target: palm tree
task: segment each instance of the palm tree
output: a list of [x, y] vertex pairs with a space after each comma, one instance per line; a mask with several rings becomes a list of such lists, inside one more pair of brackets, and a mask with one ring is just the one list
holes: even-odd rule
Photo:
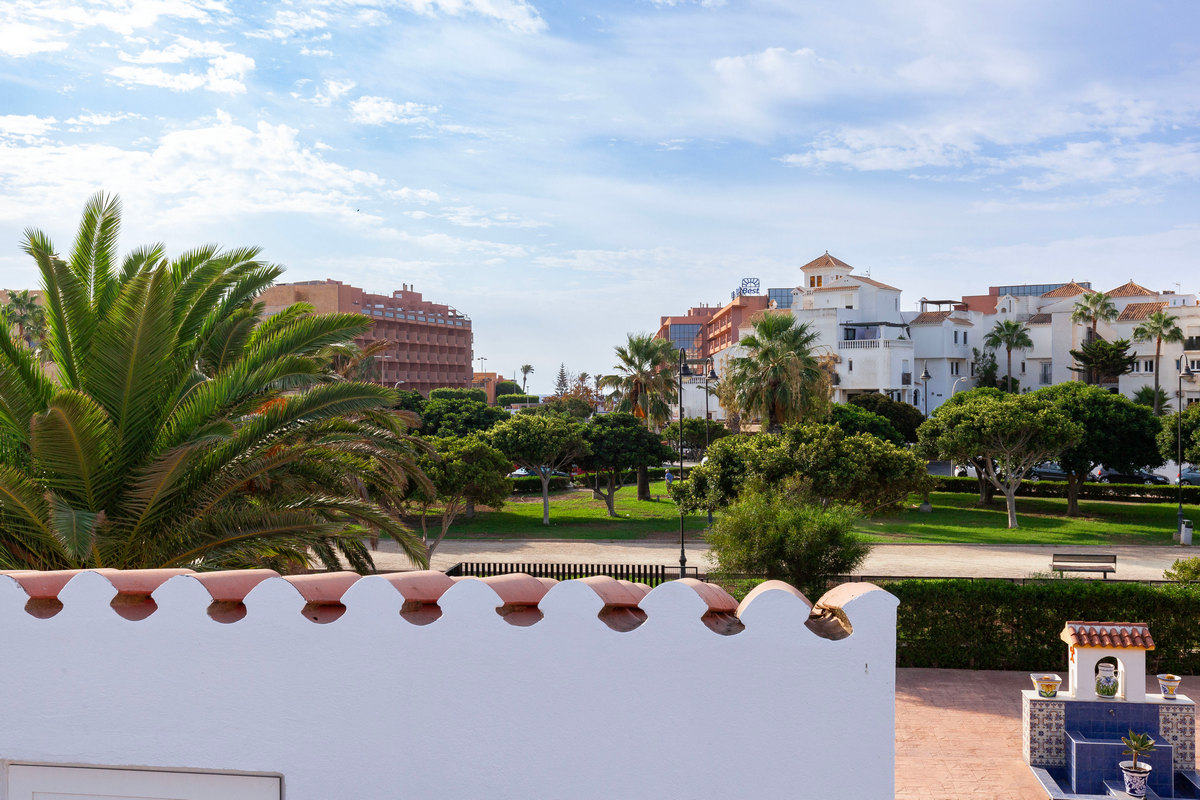
[[1159, 387], [1141, 386], [1134, 393], [1131, 399], [1135, 404], [1152, 407], [1155, 416], [1160, 416], [1168, 410], [1170, 401], [1165, 390]]
[[1143, 323], [1137, 326], [1133, 332], [1134, 341], [1145, 341], [1154, 340], [1156, 345], [1154, 363], [1154, 395], [1153, 412], [1157, 417], [1160, 413], [1160, 386], [1159, 371], [1161, 356], [1161, 346], [1163, 342], [1174, 343], [1183, 341], [1183, 331], [1177, 323], [1178, 317], [1168, 314], [1163, 309], [1150, 314]]
[[427, 563], [423, 546], [384, 505], [400, 503], [404, 484], [420, 475], [406, 419], [391, 413], [395, 392], [331, 374], [326, 348], [351, 341], [371, 324], [359, 314], [316, 314], [302, 303], [265, 318], [255, 299], [283, 270], [260, 259], [256, 248], [197, 247], [168, 262], [162, 245], [142, 247], [119, 259], [120, 201], [96, 194], [87, 204], [73, 249], [64, 260], [44, 233], [27, 229], [23, 248], [41, 270], [48, 323], [46, 342], [56, 366], [53, 381], [30, 351], [0, 338], [0, 569], [191, 567], [205, 570], [258, 564], [293, 570], [315, 558], [329, 568], [340, 568], [340, 557], [362, 572], [373, 567], [362, 538], [363, 525], [386, 532], [417, 564]]
[[[1108, 294], [1101, 292], [1095, 292], [1085, 295], [1083, 299], [1075, 304], [1072, 310], [1071, 319], [1073, 323], [1081, 323], [1089, 326], [1090, 332], [1089, 342], [1098, 336], [1097, 327], [1099, 322], [1111, 322], [1117, 318], [1118, 312], [1114, 304]], [[1089, 372], [1087, 377], [1088, 383], [1096, 383], [1097, 379]]]
[[520, 372], [522, 376], [522, 394], [526, 393], [526, 388], [527, 376], [535, 371], [533, 366], [529, 364], [525, 364], [520, 367]]
[[8, 324], [17, 326], [19, 340], [31, 349], [41, 342], [46, 330], [46, 317], [44, 308], [38, 304], [29, 290], [8, 290], [8, 302], [4, 308], [4, 314]]
[[1003, 320], [995, 323], [994, 327], [985, 335], [984, 344], [988, 347], [994, 349], [1004, 347], [1007, 353], [1007, 363], [1006, 390], [1012, 392], [1012, 350], [1017, 348], [1024, 349], [1033, 347], [1033, 343], [1029, 335], [1029, 329], [1023, 324], [1015, 320]]
[[767, 313], [752, 322], [753, 331], [739, 340], [738, 345], [744, 354], [732, 360], [726, 376], [737, 411], [745, 417], [757, 417], [764, 421], [768, 432], [778, 432], [782, 424], [797, 422], [824, 409], [828, 402], [828, 380], [815, 352], [819, 336], [807, 323], [800, 324], [790, 313]]
[[[671, 341], [644, 334], [628, 334], [626, 344], [615, 348], [618, 361], [613, 374], [607, 375], [601, 380], [602, 386], [611, 390], [610, 397], [614, 403], [614, 410], [630, 412], [644, 420], [649, 429], [655, 430], [667, 421], [670, 415], [669, 403], [674, 402], [677, 396], [674, 369], [676, 351]], [[648, 472], [644, 466], [638, 469], [638, 500], [650, 500]]]

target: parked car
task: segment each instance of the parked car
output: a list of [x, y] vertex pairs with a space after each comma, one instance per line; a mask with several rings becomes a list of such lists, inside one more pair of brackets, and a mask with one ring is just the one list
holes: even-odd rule
[[1190, 465], [1183, 468], [1179, 475], [1179, 483], [1183, 485], [1200, 486], [1200, 469], [1195, 465]]
[[1121, 472], [1102, 466], [1095, 471], [1096, 479], [1103, 483], [1115, 483], [1157, 485], [1170, 485], [1169, 478], [1139, 468], [1129, 472]]
[[519, 468], [507, 475], [509, 478], [536, 477], [536, 473], [531, 472], [523, 468]]
[[1028, 478], [1030, 480], [1043, 480], [1066, 481], [1070, 475], [1056, 462], [1044, 462], [1037, 465], [1031, 469]]

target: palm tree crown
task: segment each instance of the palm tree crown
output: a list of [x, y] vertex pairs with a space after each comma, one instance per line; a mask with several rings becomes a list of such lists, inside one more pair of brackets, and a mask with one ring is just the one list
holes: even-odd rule
[[23, 246], [42, 274], [54, 379], [29, 351], [0, 336], [0, 569], [188, 567], [207, 569], [254, 564], [290, 568], [306, 565], [312, 555], [333, 569], [341, 555], [360, 571], [372, 567], [359, 526], [374, 527], [393, 537], [418, 564], [426, 562], [422, 546], [372, 495], [399, 498], [399, 487], [417, 473], [406, 421], [390, 412], [394, 391], [338, 377], [329, 370], [328, 348], [350, 341], [370, 324], [358, 314], [314, 314], [301, 303], [266, 318], [255, 298], [282, 270], [261, 260], [257, 249], [196, 248], [168, 261], [161, 245], [139, 248], [119, 259], [120, 201], [97, 194], [87, 204], [72, 252], [61, 259], [46, 235], [27, 229]]
[[520, 372], [522, 376], [522, 393], [526, 393], [527, 376], [535, 371], [533, 366], [529, 364], [525, 364], [520, 367]]
[[1073, 322], [1089, 325], [1093, 339], [1097, 334], [1097, 327], [1099, 322], [1110, 322], [1116, 319], [1118, 315], [1118, 310], [1108, 294], [1101, 292], [1094, 292], [1087, 295], [1073, 307], [1071, 318]]
[[995, 323], [994, 327], [984, 336], [984, 343], [988, 348], [997, 349], [1003, 346], [1007, 353], [1007, 391], [1012, 392], [1012, 350], [1032, 348], [1033, 343], [1029, 335], [1029, 329], [1023, 324], [1015, 320], [1003, 320]]
[[678, 397], [674, 381], [674, 366], [676, 351], [671, 341], [644, 334], [628, 334], [626, 345], [616, 346], [617, 363], [613, 367], [614, 373], [604, 377], [601, 382], [604, 388], [611, 390], [610, 398], [615, 402], [615, 410], [630, 412], [643, 419], [649, 428], [657, 428], [666, 422], [670, 415], [669, 404]]
[[46, 317], [44, 308], [37, 301], [29, 290], [8, 290], [8, 302], [2, 311], [8, 324], [16, 326], [18, 339], [28, 347], [33, 348], [40, 345], [46, 329]]
[[752, 322], [753, 331], [739, 340], [738, 346], [744, 354], [732, 360], [724, 380], [729, 382], [730, 394], [738, 412], [745, 417], [759, 417], [770, 431], [776, 431], [784, 423], [796, 422], [823, 409], [829, 403], [826, 373], [822, 369], [815, 354], [819, 336], [807, 323], [800, 324], [791, 313], [764, 313]]
[[1155, 344], [1155, 361], [1153, 393], [1153, 411], [1155, 415], [1159, 415], [1161, 406], [1159, 369], [1161, 358], [1161, 347], [1163, 342], [1174, 343], [1183, 341], [1183, 332], [1178, 323], [1178, 317], [1168, 314], [1163, 309], [1149, 314], [1145, 321], [1136, 327], [1133, 333], [1134, 341], [1148, 341], [1153, 340]]

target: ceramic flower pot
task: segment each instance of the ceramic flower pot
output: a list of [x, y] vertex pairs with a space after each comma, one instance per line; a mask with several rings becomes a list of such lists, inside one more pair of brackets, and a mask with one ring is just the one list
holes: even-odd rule
[[1133, 761], [1123, 761], [1119, 764], [1123, 774], [1126, 793], [1133, 797], [1145, 797], [1147, 789], [1148, 778], [1152, 769], [1150, 765], [1139, 761], [1137, 770], [1131, 769]]
[[1159, 683], [1160, 691], [1164, 700], [1175, 700], [1177, 696], [1177, 690], [1181, 682], [1181, 676], [1168, 673], [1166, 674], [1158, 674], [1157, 677]]
[[1030, 676], [1037, 691], [1039, 697], [1048, 698], [1054, 698], [1057, 694], [1058, 688], [1061, 684], [1062, 680], [1060, 676], [1056, 674], [1038, 673], [1031, 673]]
[[1114, 697], [1118, 694], [1119, 684], [1114, 665], [1101, 663], [1097, 667], [1097, 671], [1095, 691], [1097, 696], [1104, 697]]

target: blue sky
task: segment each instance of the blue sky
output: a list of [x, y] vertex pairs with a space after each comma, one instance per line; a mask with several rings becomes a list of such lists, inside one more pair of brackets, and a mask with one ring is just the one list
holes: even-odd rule
[[477, 354], [503, 373], [533, 363], [532, 389], [548, 391], [561, 361], [572, 371], [606, 372], [625, 333], [656, 329], [659, 315], [726, 300], [743, 276], [759, 277], [764, 287], [796, 285], [800, 266], [826, 250], [904, 291], [904, 302], [982, 292], [990, 284], [1082, 279], [1107, 289], [1133, 278], [1156, 289], [1200, 290], [1200, 136], [1200, 6], [1190, 2], [1137, 4], [878, 2], [809, 3], [762, 0], [551, 2], [515, 0], [299, 0], [269, 4], [216, 0], [5, 0], [0, 10], [0, 286], [35, 286], [38, 278], [18, 247], [23, 228], [41, 227], [65, 250], [86, 197], [98, 190], [120, 193], [126, 209], [125, 247], [162, 240], [173, 253], [202, 242], [257, 244], [295, 280], [334, 277], [380, 292], [407, 284], [474, 317]]

